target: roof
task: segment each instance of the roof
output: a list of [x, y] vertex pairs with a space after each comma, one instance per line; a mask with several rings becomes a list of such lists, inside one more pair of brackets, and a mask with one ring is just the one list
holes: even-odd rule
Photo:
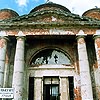
[[76, 14], [71, 13], [68, 9], [60, 5], [53, 3], [45, 3], [47, 4], [43, 4], [38, 6], [31, 10], [31, 12], [29, 14], [21, 16], [18, 16], [13, 18], [0, 21], [0, 30], [9, 30], [13, 29], [17, 30], [20, 29], [25, 30], [25, 29], [46, 28], [69, 28], [67, 29], [72, 28], [84, 28], [82, 27], [87, 28], [100, 28], [100, 20], [91, 18], [84, 16], [80, 16]]
[[100, 20], [100, 8], [92, 8], [94, 9], [90, 9], [85, 12], [84, 12], [82, 16], [86, 16], [91, 18], [98, 19]]
[[17, 14], [14, 10], [8, 9], [1, 9], [0, 12], [0, 20], [2, 20], [12, 18], [18, 16], [19, 16], [18, 13]]
[[71, 13], [71, 11], [65, 7], [61, 5], [51, 2], [46, 2], [48, 3], [42, 4], [40, 5], [31, 10], [30, 13], [37, 11], [40, 11], [44, 9], [42, 8], [50, 10], [52, 9], [50, 8], [54, 9], [54, 10], [59, 8], [59, 10], [60, 10]]

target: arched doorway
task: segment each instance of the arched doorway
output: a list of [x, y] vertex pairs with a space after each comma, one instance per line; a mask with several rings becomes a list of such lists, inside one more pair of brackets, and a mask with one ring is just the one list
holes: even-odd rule
[[64, 53], [65, 52], [58, 50], [60, 49], [45, 49], [37, 53], [31, 58], [29, 72], [29, 100], [31, 99], [32, 100], [73, 100], [74, 92], [73, 93], [74, 84], [73, 80], [74, 72], [74, 67], [72, 66], [72, 62], [68, 54]]

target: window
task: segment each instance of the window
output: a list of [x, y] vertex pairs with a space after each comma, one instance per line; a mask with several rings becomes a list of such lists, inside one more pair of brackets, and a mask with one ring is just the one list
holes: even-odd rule
[[59, 100], [59, 79], [57, 78], [53, 78], [55, 77], [47, 78], [48, 77], [44, 78], [44, 82], [43, 95], [43, 100]]
[[45, 50], [44, 50], [38, 53], [38, 54], [34, 56], [31, 62], [31, 65], [46, 64], [64, 64], [68, 65], [71, 64], [70, 59], [62, 52], [58, 50], [52, 49], [47, 49]]

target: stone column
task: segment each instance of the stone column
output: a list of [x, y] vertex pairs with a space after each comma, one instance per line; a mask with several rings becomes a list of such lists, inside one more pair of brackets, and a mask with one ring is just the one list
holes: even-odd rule
[[42, 78], [38, 78], [40, 77], [34, 79], [34, 100], [42, 100]]
[[96, 92], [97, 96], [97, 99], [99, 100], [100, 98], [100, 30], [97, 30], [95, 35], [94, 36], [95, 52], [96, 51], [97, 64], [94, 68], [95, 81], [96, 85], [96, 90], [97, 94]]
[[4, 78], [4, 82], [3, 87], [7, 88], [6, 87], [8, 86], [8, 82], [9, 70], [9, 62], [8, 53], [6, 53], [6, 55], [5, 65]]
[[2, 88], [3, 87], [4, 77], [5, 63], [6, 56], [7, 42], [7, 38], [5, 37], [0, 37], [0, 88]]
[[69, 100], [69, 91], [68, 93], [69, 85], [68, 78], [60, 78], [60, 94], [61, 92], [60, 100]]
[[16, 50], [14, 64], [13, 80], [12, 88], [13, 86], [14, 90], [14, 100], [23, 100], [23, 96], [24, 90], [23, 92], [24, 84], [24, 42], [25, 38], [21, 36], [19, 37], [17, 37], [17, 41]]
[[93, 100], [93, 95], [91, 81], [90, 73], [89, 66], [88, 58], [87, 53], [86, 46], [84, 38], [84, 36], [79, 35], [85, 33], [82, 31], [80, 31], [78, 36], [77, 39], [78, 51], [79, 63], [80, 71], [81, 85], [81, 92], [82, 100]]

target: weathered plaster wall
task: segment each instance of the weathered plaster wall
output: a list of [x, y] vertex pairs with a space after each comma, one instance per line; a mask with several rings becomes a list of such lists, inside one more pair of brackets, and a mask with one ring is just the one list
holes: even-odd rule
[[86, 40], [87, 51], [89, 63], [90, 69], [91, 78], [92, 84], [93, 94], [94, 100], [98, 100], [100, 98], [97, 98], [96, 90], [97, 92], [96, 88], [95, 79], [95, 75], [93, 74], [95, 74], [96, 60], [96, 56], [95, 49], [93, 36], [88, 36], [88, 38], [87, 36], [85, 40]]
[[[69, 73], [69, 77], [70, 75], [74, 75], [75, 74], [75, 76], [74, 76], [74, 82], [76, 82], [74, 83], [74, 92], [76, 93], [74, 95], [75, 96], [75, 100], [81, 100], [81, 93], [80, 93], [80, 76], [79, 75], [78, 57], [77, 57], [77, 44], [76, 44], [76, 40], [75, 37], [71, 37], [70, 35], [69, 38], [64, 38], [65, 36], [63, 38], [60, 37], [57, 39], [51, 37], [51, 38], [50, 37], [48, 38], [46, 37], [46, 38], [44, 38], [42, 37], [42, 39], [31, 39], [32, 40], [28, 39], [26, 41], [27, 42], [27, 45], [26, 45], [26, 64], [27, 64], [27, 68], [31, 67], [30, 68], [34, 66], [31, 66], [29, 65], [30, 64], [30, 61], [31, 60], [35, 53], [39, 52], [39, 51], [47, 48], [58, 48], [59, 50], [63, 50], [65, 52], [68, 53], [69, 57], [71, 58], [72, 61], [72, 64], [74, 66], [74, 70], [72, 72], [69, 73], [69, 70], [67, 74], [67, 70], [66, 70], [66, 75], [65, 76], [68, 76], [68, 73]], [[60, 72], [55, 70], [54, 72], [52, 68], [52, 75], [54, 75], [54, 73], [53, 72], [59, 73]], [[40, 72], [41, 69], [39, 71], [36, 72], [41, 73], [40, 77], [43, 74], [43, 71]], [[50, 73], [50, 69], [46, 70], [47, 73]], [[34, 72], [31, 73], [32, 76], [34, 74]], [[58, 75], [58, 74], [55, 74], [55, 75]], [[36, 74], [39, 75], [39, 74]], [[30, 59], [30, 58], [32, 58]], [[70, 70], [70, 69], [69, 69]], [[46, 74], [47, 75], [47, 74]], [[51, 74], [50, 74], [51, 75]], [[39, 76], [38, 77], [39, 77]]]
[[7, 71], [9, 71], [8, 82], [7, 86], [10, 87], [12, 87], [12, 82], [13, 74], [14, 64], [15, 50], [16, 46], [16, 42], [15, 38], [10, 37], [8, 43], [8, 49], [7, 47], [8, 52], [9, 64], [8, 68], [9, 66], [9, 70]]
[[[6, 9], [0, 10], [0, 20], [9, 19], [14, 17], [18, 17], [17, 18], [5, 21], [2, 22], [0, 28], [0, 36], [9, 36], [9, 40], [6, 54], [5, 66], [7, 69], [5, 75], [7, 76], [8, 74], [8, 80], [7, 78], [8, 83], [5, 80], [5, 87], [12, 87], [13, 72], [14, 68], [14, 64], [16, 45], [16, 37], [19, 36], [24, 36], [26, 37], [25, 46], [25, 64], [23, 84], [20, 84], [24, 86], [24, 100], [28, 97], [28, 80], [29, 76], [27, 74], [29, 69], [32, 75], [31, 76], [35, 75], [34, 74], [33, 67], [35, 66], [31, 66], [30, 63], [35, 54], [39, 53], [39, 51], [49, 48], [55, 48], [63, 51], [70, 57], [72, 65], [73, 69], [61, 68], [64, 69], [59, 71], [54, 68], [50, 69], [50, 67], [48, 71], [46, 68], [47, 73], [46, 74], [44, 70], [41, 71], [42, 67], [41, 69], [36, 71], [36, 76], [39, 77], [45, 73], [44, 75], [48, 75], [49, 72], [51, 76], [52, 75], [56, 75], [69, 76], [73, 75], [74, 77], [74, 99], [77, 100], [81, 100], [81, 83], [82, 79], [80, 79], [80, 69], [79, 65], [77, 49], [76, 34], [78, 34], [79, 30], [83, 30], [84, 31], [84, 35], [90, 35], [92, 36], [86, 36], [85, 40], [86, 40], [87, 51], [89, 63], [90, 73], [91, 75], [92, 85], [94, 100], [99, 100], [100, 98], [100, 87], [97, 83], [99, 83], [98, 79], [100, 78], [100, 70], [99, 72], [96, 56], [94, 43], [93, 36], [96, 32], [96, 31], [99, 27], [99, 23], [98, 22], [88, 18], [82, 17], [72, 14], [71, 13], [68, 9], [59, 5], [53, 4], [51, 8], [49, 4], [49, 6], [45, 4], [46, 5], [39, 6], [31, 11], [29, 15], [21, 16], [19, 17], [17, 13], [11, 10]], [[100, 19], [100, 9], [92, 9], [83, 14], [83, 16], [85, 16], [93, 18]], [[98, 46], [98, 52], [96, 53], [100, 53], [100, 45], [99, 47], [100, 38], [95, 41]], [[35, 80], [35, 87], [39, 86], [41, 88], [40, 84], [36, 85], [40, 81], [41, 82], [40, 78], [39, 80]], [[36, 10], [38, 12], [32, 15]], [[35, 95], [36, 99], [38, 98], [38, 95]], [[99, 58], [100, 58], [100, 54], [98, 54]], [[41, 89], [39, 93], [40, 95], [41, 93]], [[62, 89], [64, 90], [65, 92], [64, 87]], [[17, 68], [19, 67], [21, 66], [17, 66]], [[65, 81], [64, 79], [64, 83], [66, 83]], [[38, 90], [38, 88], [35, 89]], [[60, 66], [63, 67], [65, 66]]]
[[[25, 43], [25, 68], [24, 81], [24, 85], [25, 89], [24, 87], [25, 94], [24, 92], [25, 98], [28, 94], [28, 85], [27, 81], [28, 83], [27, 75], [28, 69], [26, 69], [33, 66], [30, 66], [30, 62], [33, 56], [40, 51], [45, 49], [48, 48], [58, 48], [60, 51], [60, 49], [68, 54], [68, 55], [71, 59], [72, 60], [72, 64], [75, 68], [74, 73], [75, 71], [74, 82], [74, 92], [75, 100], [81, 100], [81, 95], [80, 91], [81, 87], [80, 80], [80, 71], [79, 71], [80, 69], [78, 63], [77, 45], [76, 41], [76, 37], [74, 36], [66, 36], [68, 37], [62, 36], [38, 36], [40, 37], [34, 36], [36, 37], [30, 36], [32, 37], [27, 37]], [[94, 76], [96, 65], [95, 49], [94, 44], [93, 36], [86, 36], [85, 40], [86, 42], [88, 56], [90, 69], [91, 76], [93, 89], [93, 93], [94, 99], [97, 99], [97, 96], [96, 91], [97, 91], [95, 87], [95, 81]], [[10, 43], [12, 43], [8, 46], [9, 50], [9, 78], [8, 78], [9, 80], [8, 87], [11, 87], [12, 85], [12, 79], [14, 63], [15, 50], [16, 44], [16, 38], [13, 39], [15, 40], [11, 39]]]
[[54, 49], [55, 47], [55, 49], [58, 48], [58, 49], [63, 51], [69, 56], [72, 61], [73, 66], [74, 65], [75, 59], [75, 54], [76, 50], [75, 47], [75, 43], [72, 39], [68, 40], [67, 38], [65, 39], [54, 39], [50, 38], [52, 39], [48, 38], [50, 39], [35, 39], [31, 40], [27, 39], [27, 44], [26, 49], [27, 49], [26, 53], [27, 51], [26, 56], [26, 63], [29, 64], [29, 63], [31, 59], [29, 59], [33, 56], [32, 55], [34, 56], [34, 54], [40, 51], [45, 49], [50, 48]]

